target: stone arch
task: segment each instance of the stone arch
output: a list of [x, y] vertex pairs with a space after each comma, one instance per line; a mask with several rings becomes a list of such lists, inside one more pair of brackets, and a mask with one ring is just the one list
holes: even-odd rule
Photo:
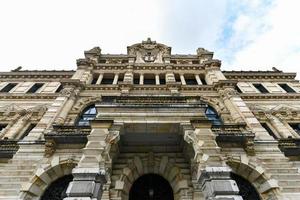
[[128, 162], [127, 166], [123, 168], [122, 173], [117, 181], [116, 179], [115, 188], [114, 188], [117, 192], [117, 196], [121, 199], [128, 200], [129, 196], [129, 192], [132, 185], [138, 178], [144, 175], [149, 174], [155, 174], [159, 175], [168, 181], [174, 193], [174, 199], [181, 199], [184, 194], [186, 195], [187, 192], [182, 192], [183, 190], [188, 191], [190, 188], [188, 180], [181, 172], [181, 169], [169, 160], [168, 156], [164, 156], [160, 159], [157, 159], [153, 162], [143, 159], [143, 161], [140, 157], [136, 156]]
[[92, 97], [82, 97], [77, 100], [70, 111], [66, 119], [66, 123], [74, 125], [77, 121], [80, 116], [80, 115], [85, 109], [86, 108], [100, 101], [101, 101], [101, 96], [94, 96]]
[[59, 178], [64, 176], [72, 174], [72, 169], [76, 166], [79, 161], [80, 160], [66, 159], [61, 159], [57, 156], [52, 159], [51, 164], [45, 165], [47, 166], [42, 166], [36, 170], [35, 174], [33, 176], [29, 182], [24, 185], [22, 185], [21, 190], [19, 197], [20, 199], [29, 200], [37, 200], [41, 197], [48, 186], [53, 182]]
[[215, 98], [203, 97], [201, 97], [201, 100], [209, 106], [213, 108], [217, 113], [223, 122], [232, 122], [233, 120], [230, 114], [230, 113], [226, 107], [223, 101], [223, 100]]
[[241, 156], [240, 158], [232, 158], [227, 159], [226, 163], [232, 170], [232, 172], [236, 174], [249, 181], [254, 187], [259, 194], [262, 199], [270, 199], [274, 200], [279, 199], [281, 195], [277, 181], [278, 180], [272, 179], [265, 173], [265, 169], [257, 163], [252, 162], [246, 157]]

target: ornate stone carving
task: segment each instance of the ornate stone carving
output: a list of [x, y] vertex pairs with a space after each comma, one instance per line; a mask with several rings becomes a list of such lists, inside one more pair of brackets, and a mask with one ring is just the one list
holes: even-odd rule
[[127, 48], [128, 54], [129, 56], [133, 56], [136, 57], [136, 62], [139, 63], [152, 62], [159, 63], [163, 63], [163, 57], [166, 56], [170, 56], [171, 52], [171, 48], [165, 45], [157, 43], [149, 38], [148, 37], [147, 41], [142, 41], [144, 42], [140, 43], [130, 46]]
[[45, 157], [51, 157], [53, 155], [56, 150], [56, 144], [54, 140], [46, 140], [45, 145]]

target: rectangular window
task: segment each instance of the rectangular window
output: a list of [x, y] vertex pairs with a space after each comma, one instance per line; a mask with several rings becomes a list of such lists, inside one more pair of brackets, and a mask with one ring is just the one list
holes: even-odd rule
[[202, 83], [202, 85], [207, 85], [206, 80], [205, 82], [205, 78], [200, 77], [200, 79]]
[[20, 140], [24, 139], [31, 131], [31, 129], [32, 131], [34, 127], [35, 129], [36, 124], [30, 124], [27, 129], [26, 129], [22, 135], [19, 139]]
[[140, 76], [140, 74], [134, 74], [134, 81], [133, 79], [134, 84], [139, 84]]
[[198, 84], [194, 76], [195, 75], [185, 75], [185, 81], [187, 85], [198, 85]]
[[270, 135], [275, 139], [279, 139], [277, 137], [269, 126], [265, 123], [261, 123], [262, 126], [269, 134]]
[[95, 74], [93, 77], [91, 84], [96, 84], [97, 80], [98, 80], [99, 74]]
[[34, 93], [38, 91], [44, 84], [42, 83], [36, 83], [26, 92], [29, 93]]
[[235, 86], [235, 88], [239, 93], [243, 93], [242, 92], [238, 86]]
[[8, 92], [12, 90], [17, 84], [18, 83], [11, 83], [7, 84], [4, 88], [2, 88], [0, 92]]
[[175, 80], [177, 83], [181, 83], [180, 75], [178, 74], [174, 74], [175, 78]]
[[60, 85], [55, 92], [58, 93], [64, 88], [62, 87], [64, 86]]
[[162, 85], [166, 84], [166, 81], [164, 77], [160, 77], [160, 84]]
[[105, 74], [104, 73], [103, 78], [101, 82], [101, 84], [112, 84], [114, 79], [114, 74]]
[[156, 83], [154, 74], [145, 74], [144, 77], [144, 85], [155, 85]]
[[261, 84], [253, 84], [254, 87], [262, 93], [269, 93], [267, 89]]
[[289, 85], [285, 84], [277, 84], [288, 93], [295, 93], [295, 92]]
[[288, 124], [292, 127], [294, 131], [300, 135], [300, 124], [298, 123], [290, 123]]

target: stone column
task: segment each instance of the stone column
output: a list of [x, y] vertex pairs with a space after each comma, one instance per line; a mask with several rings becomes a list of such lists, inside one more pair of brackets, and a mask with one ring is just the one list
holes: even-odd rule
[[88, 137], [88, 141], [85, 148], [83, 150], [83, 155], [77, 167], [73, 169], [72, 173], [74, 177], [73, 181], [70, 183], [66, 192], [68, 197], [63, 200], [100, 200], [102, 195], [102, 188], [106, 181], [106, 175], [105, 166], [106, 158], [105, 154], [107, 146], [106, 140], [109, 134], [108, 129], [112, 126], [112, 121], [108, 120], [102, 120], [100, 121], [92, 121], [91, 123], [92, 131]]
[[235, 181], [231, 179], [230, 175], [231, 169], [228, 167], [207, 167], [203, 170], [202, 170], [199, 178], [198, 181], [203, 192], [206, 200], [243, 200], [243, 198], [239, 195], [239, 189]]
[[183, 74], [180, 74], [180, 78], [182, 85], [186, 85], [186, 82]]
[[156, 85], [160, 85], [160, 81], [159, 74], [155, 74], [155, 79]]
[[104, 76], [103, 73], [100, 73], [98, 78], [96, 82], [96, 84], [101, 84], [103, 77]]
[[139, 84], [142, 85], [144, 84], [144, 74], [140, 74]]
[[112, 84], [115, 85], [118, 83], [119, 75], [117, 72], [114, 76], [114, 79]]
[[202, 85], [202, 82], [200, 78], [199, 74], [195, 74], [195, 78], [197, 82], [198, 85]]

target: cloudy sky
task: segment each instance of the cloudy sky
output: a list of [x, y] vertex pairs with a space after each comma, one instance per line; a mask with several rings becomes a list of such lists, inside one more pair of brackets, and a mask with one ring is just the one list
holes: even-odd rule
[[150, 1], [142, 0], [47, 0], [0, 0], [0, 71], [8, 71], [22, 65], [24, 69], [76, 69], [76, 59], [84, 56], [82, 51], [90, 49], [95, 46], [100, 46], [103, 53], [126, 53], [126, 47], [150, 37], [158, 42], [172, 46], [172, 54], [195, 54], [198, 47], [202, 47], [215, 52], [215, 58], [222, 59], [222, 68], [228, 70], [270, 70], [274, 66], [284, 71], [300, 73], [300, 28], [299, 24], [300, 14], [300, 1], [296, 0], [154, 0]]

